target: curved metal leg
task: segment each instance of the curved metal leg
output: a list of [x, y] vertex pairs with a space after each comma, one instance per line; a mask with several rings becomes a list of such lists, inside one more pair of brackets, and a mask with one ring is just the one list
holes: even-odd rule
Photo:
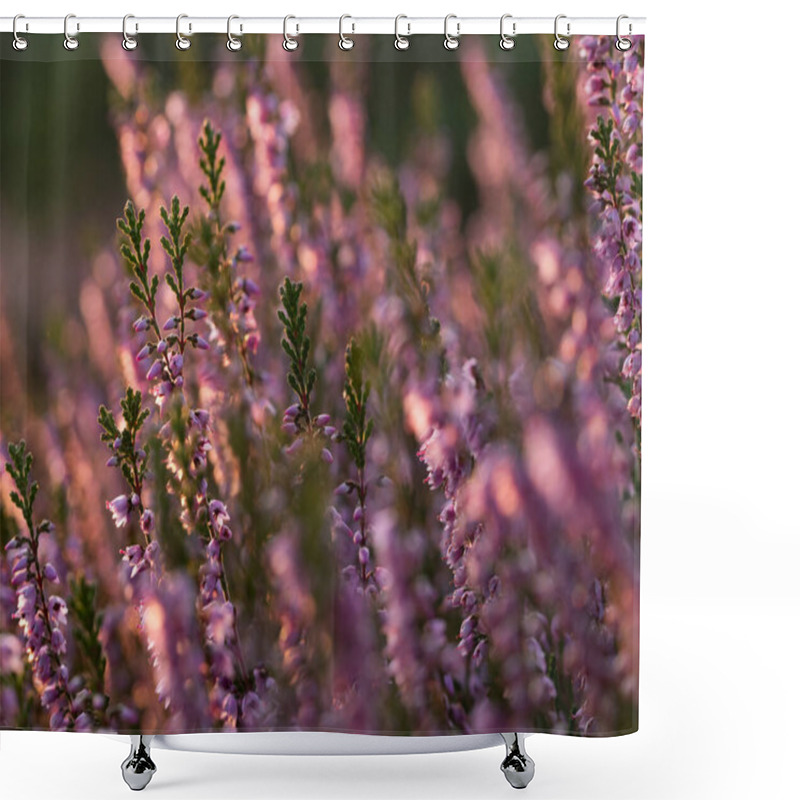
[[121, 766], [123, 778], [126, 783], [132, 790], [137, 791], [143, 790], [150, 782], [157, 769], [150, 755], [150, 745], [154, 736], [148, 735], [131, 735], [131, 748], [130, 753]]
[[525, 751], [523, 734], [515, 733], [503, 733], [502, 736], [506, 746], [506, 756], [501, 765], [501, 769], [510, 785], [517, 789], [524, 789], [534, 777], [535, 767], [534, 762]]

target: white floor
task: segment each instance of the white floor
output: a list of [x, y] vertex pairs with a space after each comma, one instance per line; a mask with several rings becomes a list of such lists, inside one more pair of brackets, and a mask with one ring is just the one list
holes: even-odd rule
[[[542, 800], [620, 800], [740, 798], [793, 799], [798, 796], [796, 767], [800, 705], [793, 670], [800, 605], [795, 598], [749, 606], [702, 604], [698, 606], [644, 608], [641, 731], [636, 735], [608, 740], [587, 740], [550, 736], [531, 736], [527, 745], [537, 764], [536, 776], [526, 795]], [[483, 800], [512, 796], [499, 769], [503, 748], [482, 751], [431, 755], [331, 757], [228, 756], [155, 751], [158, 772], [143, 796], [166, 799], [333, 798], [352, 800], [383, 798]], [[95, 735], [3, 732], [0, 744], [0, 792], [3, 798], [90, 800], [129, 796], [118, 767], [127, 751], [124, 744]]]

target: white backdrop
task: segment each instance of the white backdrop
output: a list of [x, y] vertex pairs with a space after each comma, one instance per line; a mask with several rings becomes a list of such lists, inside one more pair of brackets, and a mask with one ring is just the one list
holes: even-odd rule
[[[17, 0], [18, 7], [4, 3], [3, 14], [160, 15], [370, 15], [536, 15], [647, 16], [645, 139], [646, 143], [644, 468], [640, 733], [608, 741], [535, 736], [528, 741], [538, 769], [527, 794], [540, 800], [573, 799], [796, 798], [799, 704], [797, 683], [800, 624], [798, 487], [800, 443], [797, 407], [799, 261], [797, 235], [800, 212], [797, 129], [788, 116], [796, 107], [798, 6], [785, 3], [735, 4], [589, 2], [570, 0], [569, 7], [511, 0], [501, 8], [480, 0], [410, 0], [401, 6], [384, 0], [348, 0], [347, 7], [308, 0], [272, 5], [243, 0], [228, 8], [215, 0], [80, 0]], [[418, 756], [327, 758], [231, 757], [156, 752], [159, 772], [146, 792], [155, 798], [427, 798], [507, 798], [511, 791], [500, 773], [501, 748], [477, 753]], [[3, 798], [108, 798], [129, 796], [118, 771], [127, 746], [99, 736], [3, 732], [0, 748], [0, 786]]]

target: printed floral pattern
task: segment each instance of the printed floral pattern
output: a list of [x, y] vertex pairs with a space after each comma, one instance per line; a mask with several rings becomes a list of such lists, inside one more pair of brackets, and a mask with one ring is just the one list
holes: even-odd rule
[[[401, 157], [376, 150], [367, 94], [374, 63], [332, 56], [324, 85], [308, 92], [309, 66], [267, 45], [267, 58], [212, 63], [193, 84], [159, 80], [159, 64], [120, 54], [116, 40], [102, 49], [128, 202], [100, 219], [102, 268], [79, 271], [84, 301], [66, 312], [82, 344], [66, 349], [43, 337], [34, 356], [47, 364], [46, 386], [25, 385], [21, 332], [3, 305], [1, 448], [6, 468], [0, 484], [0, 727], [166, 732], [310, 729], [371, 733], [429, 734], [534, 731], [601, 736], [638, 728], [638, 559], [642, 405], [642, 179], [643, 39], [622, 54], [608, 37], [577, 37], [565, 55], [541, 43], [542, 60], [524, 64], [550, 130], [545, 144], [533, 146], [525, 104], [504, 63], [474, 38], [449, 60], [415, 65], [413, 129]], [[470, 111], [463, 135], [437, 112], [436, 94], [446, 85]], [[470, 185], [452, 182], [456, 163], [465, 164]]]

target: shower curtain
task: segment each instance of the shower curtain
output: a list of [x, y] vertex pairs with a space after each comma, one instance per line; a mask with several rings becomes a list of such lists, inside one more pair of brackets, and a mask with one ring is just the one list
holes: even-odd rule
[[642, 347], [642, 105], [644, 40], [619, 51], [614, 36], [573, 37], [567, 50], [554, 49], [552, 36], [518, 37], [514, 49], [499, 49], [496, 37], [466, 36], [449, 52], [437, 37], [412, 37], [408, 50], [395, 50], [392, 37], [360, 36], [346, 53], [332, 36], [304, 36], [300, 49], [287, 53], [279, 36], [246, 36], [240, 52], [227, 52], [224, 37], [199, 36], [181, 53], [170, 36], [148, 35], [129, 53], [115, 36], [88, 35], [69, 53], [57, 37], [37, 37], [23, 53], [3, 41], [0, 53], [0, 454], [4, 468], [0, 482], [0, 728], [136, 733], [308, 730], [414, 735], [517, 731], [610, 736], [637, 730]]

